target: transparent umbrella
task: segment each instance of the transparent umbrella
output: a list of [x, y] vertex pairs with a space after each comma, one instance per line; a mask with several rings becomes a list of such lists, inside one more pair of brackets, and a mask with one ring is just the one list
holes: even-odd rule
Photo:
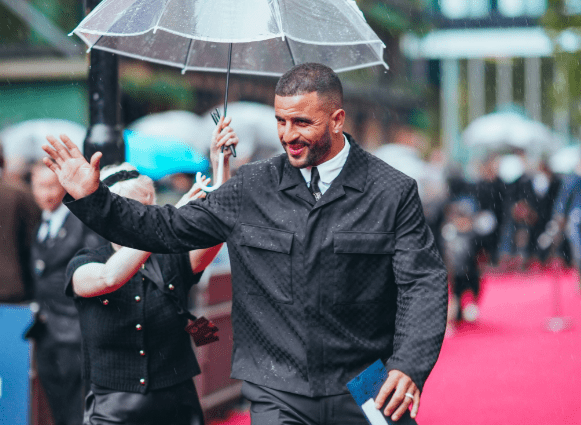
[[83, 147], [83, 143], [86, 133], [86, 128], [78, 123], [62, 119], [43, 118], [39, 119], [27, 120], [7, 127], [0, 131], [0, 138], [6, 158], [6, 167], [9, 172], [19, 174], [26, 170], [26, 164], [37, 161], [44, 156], [44, 152], [41, 148], [42, 144], [46, 144], [46, 135], [49, 134], [57, 135], [62, 134], [67, 134], [70, 138], [82, 151]]
[[[230, 68], [235, 73], [280, 76], [295, 64], [309, 62], [323, 63], [338, 72], [376, 65], [386, 66], [383, 60], [384, 44], [371, 29], [352, 0], [156, 0], [104, 0], [72, 31], [90, 47], [154, 62], [178, 67], [184, 71], [226, 71]], [[228, 66], [228, 49], [232, 47], [231, 66]]]
[[207, 120], [192, 112], [181, 110], [171, 110], [147, 115], [131, 123], [128, 127], [128, 129], [147, 136], [152, 136], [167, 137], [182, 141], [186, 143], [199, 152], [204, 153], [209, 149], [209, 143], [213, 128], [207, 128], [211, 120]]
[[[232, 118], [233, 126], [239, 138], [240, 142], [237, 147], [237, 157], [247, 161], [254, 157], [257, 150], [262, 150], [274, 153], [283, 152], [277, 133], [274, 107], [253, 102], [231, 102], [228, 109], [228, 114]], [[210, 113], [200, 116], [192, 112], [180, 110], [172, 110], [148, 115], [133, 122], [127, 128], [145, 136], [169, 137], [186, 143], [197, 151], [204, 154], [209, 154], [210, 141], [215, 125], [210, 117]]]
[[[387, 66], [383, 60], [384, 44], [371, 29], [353, 0], [141, 0], [104, 0], [84, 19], [74, 31], [89, 47], [162, 64], [179, 67], [183, 71], [223, 71], [227, 72], [224, 108], [224, 116], [227, 111], [229, 72], [245, 74], [279, 76], [296, 64], [308, 62], [322, 63], [339, 72], [377, 65]], [[219, 182], [212, 188], [205, 188], [210, 191], [218, 187]]]
[[550, 129], [542, 123], [532, 120], [516, 112], [510, 111], [504, 112], [496, 112], [481, 117], [475, 120], [467, 127], [462, 136], [467, 146], [474, 147], [481, 147], [494, 150], [498, 150], [508, 148], [519, 148], [534, 153], [538, 153], [554, 149], [556, 141]]

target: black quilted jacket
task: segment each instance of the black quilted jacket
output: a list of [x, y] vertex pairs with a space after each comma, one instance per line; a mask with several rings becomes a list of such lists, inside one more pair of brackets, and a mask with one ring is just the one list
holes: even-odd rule
[[447, 300], [446, 271], [434, 244], [434, 238], [425, 223], [415, 181], [360, 148], [351, 137], [347, 136], [352, 146], [344, 169], [316, 204], [299, 170], [291, 166], [285, 154], [241, 167], [237, 175], [204, 200], [196, 200], [179, 209], [169, 206], [145, 206], [110, 193], [103, 184], [92, 195], [77, 201], [68, 200], [68, 207], [91, 228], [108, 239], [122, 245], [159, 253], [180, 252], [227, 242], [230, 256], [233, 280], [233, 304], [234, 348], [232, 360], [232, 377], [272, 388], [309, 396], [333, 395], [347, 392], [345, 383], [380, 357], [389, 368], [404, 371], [421, 388], [437, 360], [445, 331]]

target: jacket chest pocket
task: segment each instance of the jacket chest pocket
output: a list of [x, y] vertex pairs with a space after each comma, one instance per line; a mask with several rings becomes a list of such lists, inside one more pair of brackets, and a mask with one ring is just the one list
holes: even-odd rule
[[395, 247], [395, 233], [343, 232], [336, 232], [333, 236], [333, 245], [335, 261], [335, 285], [333, 299], [335, 304], [374, 303], [386, 301], [393, 281], [392, 258]]
[[292, 267], [291, 258], [291, 252], [294, 233], [271, 228], [241, 224], [241, 247], [240, 252], [243, 257], [244, 273], [248, 294], [268, 297], [278, 302], [285, 303], [292, 303], [293, 297], [291, 271]]

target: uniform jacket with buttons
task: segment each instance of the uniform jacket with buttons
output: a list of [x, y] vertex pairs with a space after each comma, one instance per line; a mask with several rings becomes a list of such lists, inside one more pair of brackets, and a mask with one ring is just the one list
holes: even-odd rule
[[80, 318], [84, 357], [84, 375], [94, 383], [113, 390], [144, 393], [148, 391], [167, 387], [186, 381], [201, 372], [192, 348], [189, 334], [184, 330], [188, 320], [178, 315], [176, 306], [164, 292], [172, 290], [186, 307], [188, 293], [192, 286], [199, 281], [201, 274], [193, 275], [188, 254], [174, 255], [154, 255], [161, 270], [160, 277], [148, 259], [145, 269], [140, 269], [125, 285], [113, 292], [101, 296], [86, 298], [75, 296], [72, 289], [72, 276], [80, 266], [90, 263], [105, 263], [114, 253], [112, 246], [108, 244], [95, 250], [82, 249], [67, 267], [67, 283], [65, 292], [74, 299]]
[[54, 237], [48, 236], [43, 242], [35, 238], [32, 247], [32, 267], [35, 276], [34, 287], [34, 298], [39, 303], [41, 320], [46, 324], [47, 336], [61, 343], [71, 343], [80, 344], [81, 340], [78, 315], [77, 311], [72, 300], [64, 295], [63, 288], [66, 279], [65, 274], [68, 264], [78, 251], [84, 248], [97, 248], [107, 242], [88, 228], [76, 217], [72, 214], [68, 214], [62, 226]]
[[342, 171], [319, 201], [315, 202], [299, 170], [291, 166], [285, 154], [241, 167], [236, 175], [216, 191], [179, 209], [168, 206], [146, 206], [112, 194], [103, 184], [89, 197], [67, 203], [70, 210], [96, 231], [116, 243], [154, 252], [181, 252], [227, 241], [232, 268], [234, 345], [232, 360], [232, 377], [276, 389], [311, 396], [321, 396], [346, 393], [346, 382], [380, 357], [387, 362], [387, 368], [405, 372], [421, 389], [440, 352], [446, 323], [447, 291], [446, 271], [434, 244], [434, 238], [425, 223], [415, 181], [362, 149], [348, 135], [351, 150]]

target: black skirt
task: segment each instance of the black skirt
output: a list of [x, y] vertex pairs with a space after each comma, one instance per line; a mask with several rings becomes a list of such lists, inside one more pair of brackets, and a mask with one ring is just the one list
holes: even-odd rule
[[204, 425], [203, 414], [193, 380], [188, 380], [183, 383], [163, 389], [150, 391], [145, 394], [117, 391], [99, 386], [92, 383], [91, 389], [86, 398], [83, 425], [107, 425], [111, 424], [138, 425]]

